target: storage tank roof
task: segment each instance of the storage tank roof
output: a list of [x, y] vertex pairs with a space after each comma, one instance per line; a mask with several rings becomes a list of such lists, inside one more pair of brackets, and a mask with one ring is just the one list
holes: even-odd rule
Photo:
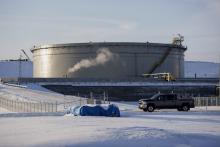
[[142, 42], [87, 42], [85, 43], [73, 43], [57, 44], [51, 44], [45, 45], [35, 46], [31, 49], [32, 53], [34, 50], [50, 48], [68, 47], [90, 46], [138, 46], [155, 47], [153, 46], [160, 47], [170, 47], [177, 48], [181, 49], [185, 51], [188, 48], [184, 46], [181, 46], [173, 44], [158, 43]]

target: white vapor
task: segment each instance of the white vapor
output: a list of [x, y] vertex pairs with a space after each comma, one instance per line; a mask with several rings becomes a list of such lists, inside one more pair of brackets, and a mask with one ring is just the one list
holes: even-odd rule
[[88, 68], [94, 66], [100, 65], [104, 65], [107, 62], [111, 60], [113, 60], [114, 56], [112, 52], [108, 51], [110, 50], [106, 48], [102, 48], [98, 50], [97, 53], [96, 57], [92, 59], [84, 59], [77, 63], [72, 67], [68, 69], [68, 73], [73, 73], [83, 68]]

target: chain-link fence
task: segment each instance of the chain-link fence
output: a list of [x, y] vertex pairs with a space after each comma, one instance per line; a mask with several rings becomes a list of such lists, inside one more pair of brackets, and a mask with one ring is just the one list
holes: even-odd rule
[[59, 111], [57, 109], [58, 106], [57, 102], [53, 103], [43, 102], [38, 103], [32, 102], [28, 102], [13, 100], [11, 100], [3, 98], [0, 97], [0, 107], [1, 107], [13, 112], [55, 112]]
[[203, 106], [220, 106], [220, 97], [194, 97], [194, 100], [195, 106], [200, 106], [198, 107]]

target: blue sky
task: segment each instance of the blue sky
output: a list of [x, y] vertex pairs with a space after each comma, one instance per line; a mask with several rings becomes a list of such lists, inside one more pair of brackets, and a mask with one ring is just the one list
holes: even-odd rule
[[185, 60], [193, 60], [219, 62], [220, 58], [220, 0], [34, 0], [0, 0], [0, 59], [19, 58], [20, 49], [25, 49], [31, 57], [29, 49], [35, 45], [51, 44], [56, 43], [64, 43], [96, 41], [114, 41], [155, 42], [170, 43], [175, 35], [179, 33], [185, 37], [184, 45], [187, 45], [188, 49], [185, 54]]

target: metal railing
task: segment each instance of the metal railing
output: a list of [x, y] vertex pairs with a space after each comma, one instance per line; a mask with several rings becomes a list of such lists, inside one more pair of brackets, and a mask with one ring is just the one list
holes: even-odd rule
[[53, 102], [35, 102], [25, 101], [13, 100], [5, 98], [0, 97], [0, 107], [12, 112], [59, 112], [65, 112], [68, 107], [77, 106], [81, 106], [87, 104], [98, 104], [109, 103], [108, 101], [104, 101], [96, 99], [88, 98], [82, 98], [77, 100], [69, 101], [65, 100], [63, 103]]
[[86, 98], [80, 98], [82, 99], [71, 101], [65, 101], [64, 105], [64, 109], [65, 109], [72, 106], [81, 106], [87, 104], [106, 104], [111, 103], [109, 101], [99, 100], [101, 99]]
[[57, 102], [53, 103], [45, 102], [27, 102], [15, 100], [5, 99], [7, 98], [1, 98], [0, 96], [0, 107], [1, 107], [8, 110], [12, 112], [57, 112], [58, 104]]
[[193, 100], [194, 98], [194, 102], [195, 106], [220, 106], [220, 97], [194, 97]]

